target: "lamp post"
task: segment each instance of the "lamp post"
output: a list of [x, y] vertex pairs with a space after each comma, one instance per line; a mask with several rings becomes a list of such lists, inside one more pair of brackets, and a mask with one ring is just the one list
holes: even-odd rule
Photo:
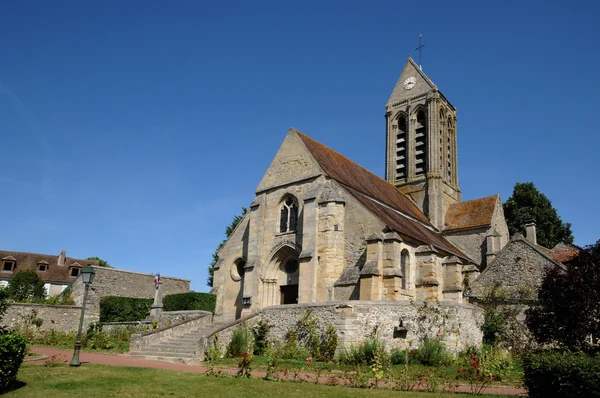
[[91, 266], [87, 265], [88, 266], [84, 267], [81, 273], [83, 283], [85, 287], [84, 291], [82, 308], [81, 312], [80, 319], [77, 336], [74, 348], [74, 352], [73, 357], [70, 363], [70, 366], [80, 366], [81, 364], [79, 356], [81, 345], [82, 330], [87, 297], [89, 286], [91, 285], [95, 275], [95, 270]]

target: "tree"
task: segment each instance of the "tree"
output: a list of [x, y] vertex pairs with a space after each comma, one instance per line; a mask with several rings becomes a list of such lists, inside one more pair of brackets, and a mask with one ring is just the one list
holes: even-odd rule
[[226, 239], [221, 242], [214, 251], [212, 255], [212, 260], [209, 266], [208, 271], [208, 277], [207, 284], [209, 287], [213, 287], [214, 277], [214, 269], [219, 259], [218, 254], [219, 250], [223, 247], [225, 243], [230, 237], [233, 232], [243, 217], [247, 212], [247, 208], [241, 207], [241, 215], [235, 215], [230, 225], [226, 227], [225, 233]]
[[526, 323], [538, 342], [543, 343], [555, 342], [570, 348], [588, 348], [590, 336], [600, 338], [600, 281], [600, 240], [593, 245], [587, 246], [582, 252], [563, 267], [557, 268], [548, 273], [544, 279], [539, 292], [539, 305], [531, 308], [527, 311]]
[[43, 299], [46, 295], [46, 290], [44, 286], [44, 282], [38, 275], [35, 270], [30, 269], [17, 272], [9, 284], [8, 289], [8, 293], [10, 298], [18, 302], [33, 299]]
[[87, 260], [93, 260], [98, 261], [98, 265], [101, 267], [112, 268], [114, 268], [104, 260], [103, 260], [98, 257], [88, 257]]
[[552, 205], [550, 200], [543, 194], [539, 192], [533, 183], [529, 182], [527, 183], [516, 183], [513, 193], [503, 205], [504, 212], [510, 235], [517, 233], [525, 234], [525, 230], [524, 223], [529, 220], [535, 220], [537, 228], [537, 241], [539, 245], [550, 248], [561, 242], [568, 243], [573, 243], [573, 237], [570, 223], [563, 223], [556, 210]]

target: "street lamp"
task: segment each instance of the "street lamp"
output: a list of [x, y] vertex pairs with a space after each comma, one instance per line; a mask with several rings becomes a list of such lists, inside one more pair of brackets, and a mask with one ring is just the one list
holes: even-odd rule
[[84, 291], [82, 308], [81, 313], [77, 336], [74, 348], [74, 352], [72, 360], [70, 363], [70, 366], [80, 366], [81, 364], [79, 358], [79, 356], [81, 345], [82, 330], [85, 310], [86, 306], [86, 302], [89, 286], [91, 285], [95, 275], [95, 270], [89, 265], [85, 266], [81, 273], [82, 280], [85, 287]]

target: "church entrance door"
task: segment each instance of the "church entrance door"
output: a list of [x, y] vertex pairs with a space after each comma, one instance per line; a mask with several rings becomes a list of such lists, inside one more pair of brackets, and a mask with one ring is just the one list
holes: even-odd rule
[[297, 304], [298, 300], [298, 284], [294, 285], [286, 285], [280, 286], [280, 305], [291, 304]]

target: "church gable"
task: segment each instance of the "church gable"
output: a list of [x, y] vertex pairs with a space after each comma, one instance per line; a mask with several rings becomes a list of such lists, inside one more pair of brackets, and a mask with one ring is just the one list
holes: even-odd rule
[[323, 174], [321, 170], [299, 137], [296, 130], [290, 129], [287, 134], [275, 157], [258, 185], [256, 192], [257, 194], [276, 187], [297, 182], [318, 176]]

